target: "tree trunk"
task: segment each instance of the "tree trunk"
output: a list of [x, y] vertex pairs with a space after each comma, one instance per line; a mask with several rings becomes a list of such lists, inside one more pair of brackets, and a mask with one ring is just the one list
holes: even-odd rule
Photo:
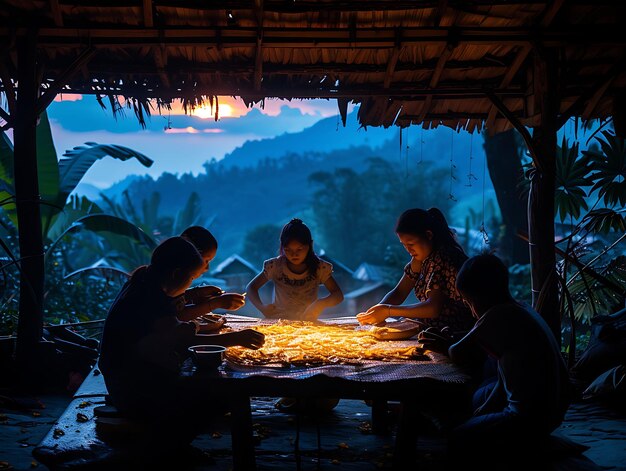
[[483, 133], [484, 137], [484, 146], [489, 174], [492, 181], [502, 216], [502, 222], [504, 226], [504, 233], [499, 242], [500, 254], [508, 264], [529, 264], [529, 255], [527, 243], [517, 236], [518, 232], [528, 233], [528, 221], [526, 215], [526, 201], [521, 195], [518, 187], [523, 175], [523, 171], [516, 129], [512, 129], [507, 131], [490, 136], [487, 132]]
[[36, 384], [39, 361], [39, 344], [42, 335], [43, 319], [44, 262], [37, 164], [36, 143], [36, 103], [39, 86], [36, 76], [36, 35], [32, 33], [20, 38], [18, 49], [18, 92], [14, 133], [14, 171], [16, 206], [20, 255], [20, 290], [16, 356], [21, 385], [27, 386]]

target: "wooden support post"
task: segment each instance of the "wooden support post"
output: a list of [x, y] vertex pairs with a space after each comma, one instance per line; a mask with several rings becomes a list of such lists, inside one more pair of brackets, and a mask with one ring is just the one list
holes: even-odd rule
[[415, 403], [411, 401], [402, 401], [402, 407], [397, 431], [396, 435], [392, 468], [394, 471], [398, 471], [415, 468], [417, 439], [418, 437], [416, 423], [418, 414]]
[[230, 399], [231, 411], [231, 427], [232, 437], [233, 467], [234, 471], [254, 471], [256, 466], [251, 413], [250, 398], [246, 396], [233, 395]]
[[554, 219], [555, 211], [556, 150], [557, 146], [557, 123], [559, 108], [559, 100], [557, 86], [557, 56], [554, 50], [534, 51], [533, 80], [536, 105], [540, 111], [540, 124], [534, 128], [532, 139], [533, 155], [540, 165], [532, 174], [528, 203], [529, 247], [530, 252], [532, 296], [533, 305], [546, 321], [560, 344], [561, 318], [559, 310], [558, 285], [556, 276], [555, 231]]
[[42, 230], [40, 212], [40, 200], [38, 180], [36, 143], [37, 99], [39, 84], [36, 79], [36, 33], [31, 31], [18, 42], [18, 94], [14, 124], [14, 165], [16, 206], [21, 266], [19, 311], [16, 356], [21, 385], [28, 386], [37, 385], [36, 373], [39, 360], [38, 356], [39, 344], [42, 334], [43, 318], [44, 263]]

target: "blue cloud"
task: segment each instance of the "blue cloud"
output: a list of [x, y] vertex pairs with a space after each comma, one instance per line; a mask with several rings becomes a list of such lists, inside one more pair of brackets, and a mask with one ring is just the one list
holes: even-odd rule
[[174, 128], [183, 128], [192, 127], [200, 131], [207, 129], [219, 129], [226, 133], [233, 134], [253, 134], [263, 137], [269, 137], [286, 132], [296, 132], [314, 124], [320, 117], [304, 114], [298, 109], [282, 106], [279, 116], [271, 116], [264, 114], [258, 109], [254, 108], [249, 111], [247, 115], [239, 118], [223, 118], [216, 122], [212, 119], [203, 119], [195, 116], [183, 115], [163, 115], [153, 114], [146, 122], [146, 130], [141, 128], [132, 110], [125, 108], [122, 114], [115, 118], [110, 109], [102, 109], [94, 97], [86, 96], [81, 100], [73, 101], [53, 102], [48, 110], [49, 116], [57, 122], [65, 129], [72, 132], [88, 132], [105, 130], [114, 133], [131, 133], [144, 131], [162, 133], [168, 125]]

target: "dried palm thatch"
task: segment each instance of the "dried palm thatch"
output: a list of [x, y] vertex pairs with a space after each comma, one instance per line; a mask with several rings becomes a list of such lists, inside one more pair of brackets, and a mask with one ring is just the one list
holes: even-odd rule
[[539, 120], [533, 101], [533, 55], [546, 49], [558, 51], [560, 111], [563, 117], [605, 118], [624, 108], [626, 81], [624, 62], [626, 39], [621, 30], [626, 10], [618, 1], [570, 0], [375, 0], [369, 1], [335, 0], [1, 0], [0, 5], [0, 37], [3, 43], [0, 73], [4, 92], [11, 93], [16, 86], [15, 49], [24, 35], [37, 34], [42, 91], [95, 94], [103, 105], [105, 97], [114, 112], [125, 106], [132, 108], [141, 122], [156, 107], [167, 107], [175, 97], [183, 100], [186, 111], [209, 102], [218, 114], [217, 96], [241, 96], [249, 106], [266, 98], [336, 98], [343, 118], [349, 101], [361, 104], [358, 117], [363, 127], [420, 124], [427, 128], [443, 125], [471, 131], [485, 127], [497, 132], [510, 127], [509, 120], [500, 114], [489, 96], [496, 96], [523, 125], [532, 126]]

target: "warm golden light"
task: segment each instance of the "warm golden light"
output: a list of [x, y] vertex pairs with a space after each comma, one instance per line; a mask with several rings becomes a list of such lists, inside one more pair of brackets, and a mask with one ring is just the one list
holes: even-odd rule
[[309, 322], [280, 320], [273, 324], [253, 327], [265, 335], [265, 342], [262, 348], [254, 351], [240, 347], [232, 347], [228, 349], [227, 358], [239, 364], [249, 366], [273, 364], [305, 365], [352, 364], [367, 360], [390, 361], [411, 360], [416, 353], [415, 345], [395, 345], [394, 343], [378, 342], [371, 331], [359, 330], [337, 326], [314, 324]]
[[[207, 119], [214, 118], [215, 114], [215, 107], [211, 108], [210, 106], [206, 106], [196, 108], [193, 112], [193, 115], [198, 117], [202, 119]], [[233, 109], [231, 105], [227, 104], [221, 104], [221, 102], [219, 106], [218, 117], [220, 118], [225, 117], [229, 117], [233, 115]]]

